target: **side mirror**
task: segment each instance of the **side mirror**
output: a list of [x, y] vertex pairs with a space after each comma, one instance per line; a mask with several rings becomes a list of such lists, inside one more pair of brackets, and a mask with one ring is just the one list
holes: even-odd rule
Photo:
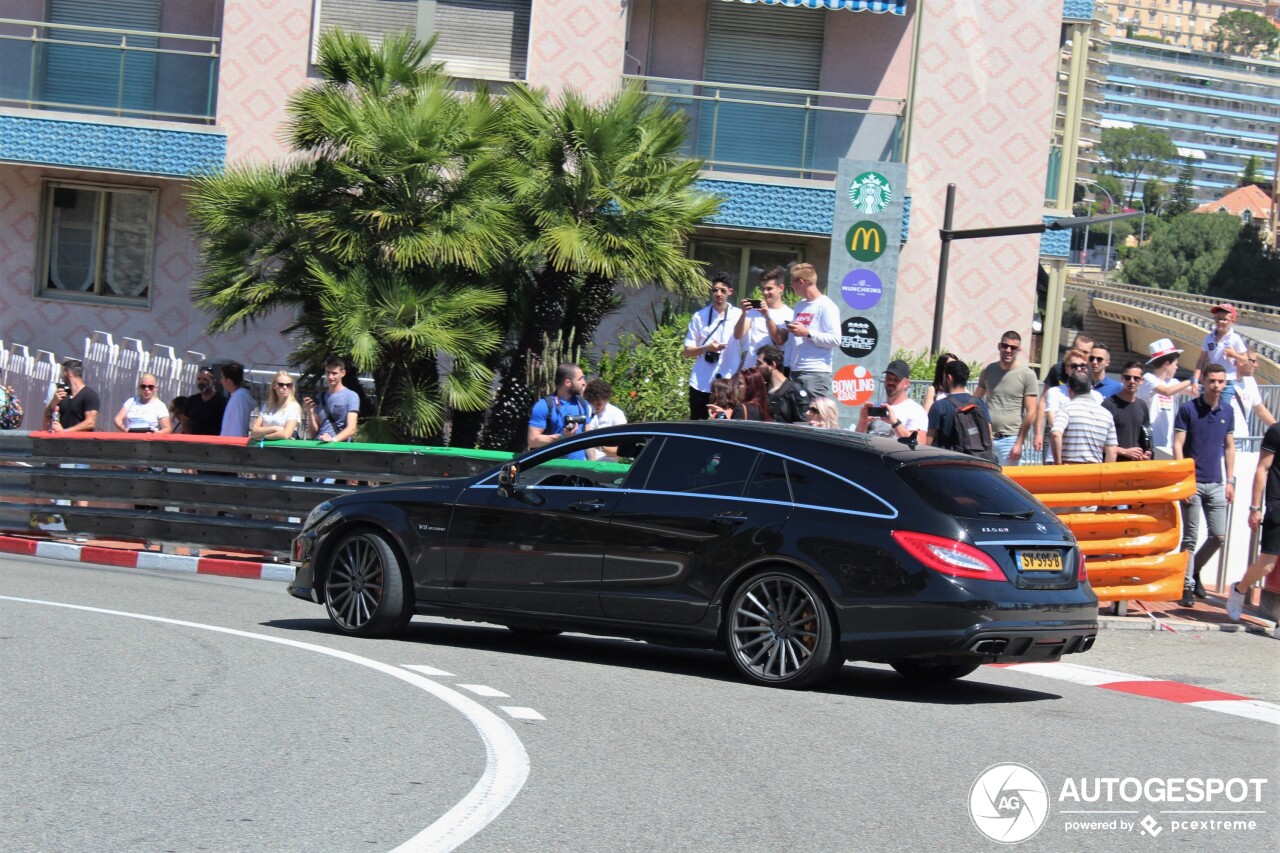
[[508, 498], [514, 495], [516, 491], [516, 483], [519, 473], [519, 465], [515, 462], [511, 462], [503, 465], [500, 470], [499, 477], [498, 493], [501, 497]]

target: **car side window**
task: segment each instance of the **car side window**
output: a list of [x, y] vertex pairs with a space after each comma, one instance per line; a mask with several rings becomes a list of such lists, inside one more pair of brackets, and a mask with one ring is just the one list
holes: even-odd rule
[[788, 479], [786, 462], [780, 457], [767, 453], [761, 453], [748, 485], [745, 497], [782, 503], [791, 503], [792, 497]]
[[718, 441], [668, 436], [644, 487], [647, 491], [657, 491], [735, 497], [742, 496], [759, 452], [752, 449]]
[[[522, 468], [517, 478], [517, 485], [527, 487], [621, 488], [633, 466], [650, 443], [649, 436], [616, 436], [577, 444], [539, 458], [536, 463]], [[565, 457], [585, 455], [586, 459]]]
[[788, 477], [795, 503], [831, 509], [836, 509], [878, 515], [884, 515], [890, 512], [889, 507], [864, 490], [830, 474], [805, 464], [787, 462]]

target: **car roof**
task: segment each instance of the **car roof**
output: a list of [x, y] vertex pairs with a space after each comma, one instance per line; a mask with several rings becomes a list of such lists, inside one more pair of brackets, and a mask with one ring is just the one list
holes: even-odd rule
[[911, 447], [897, 440], [844, 430], [817, 428], [799, 424], [787, 424], [737, 420], [706, 420], [699, 421], [640, 422], [592, 431], [597, 436], [615, 432], [648, 431], [661, 434], [710, 437], [740, 442], [797, 457], [824, 467], [831, 467], [833, 451], [846, 460], [857, 453], [856, 461], [864, 464], [872, 457], [886, 460], [895, 465], [902, 465], [930, 459], [965, 461], [980, 461], [952, 452], [921, 444]]

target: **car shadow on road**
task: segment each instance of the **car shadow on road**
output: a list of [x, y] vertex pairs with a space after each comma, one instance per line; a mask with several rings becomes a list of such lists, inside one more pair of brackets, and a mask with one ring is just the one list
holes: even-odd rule
[[[418, 619], [410, 623], [403, 635], [393, 640], [368, 640], [363, 643], [403, 642], [468, 650], [476, 650], [647, 671], [738, 684], [745, 683], [723, 651], [694, 647], [671, 646], [623, 638], [575, 634], [532, 636], [514, 632], [502, 626]], [[848, 663], [826, 683], [812, 688], [806, 692], [936, 705], [1001, 704], [1061, 699], [1060, 694], [984, 682], [985, 667], [963, 679], [939, 683], [912, 681], [883, 666], [861, 662]], [[263, 621], [263, 627], [342, 637], [327, 619], [296, 619]]]

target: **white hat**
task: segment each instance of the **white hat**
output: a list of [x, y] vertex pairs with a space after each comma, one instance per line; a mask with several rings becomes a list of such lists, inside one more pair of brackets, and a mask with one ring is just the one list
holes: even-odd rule
[[1172, 354], [1181, 354], [1184, 350], [1176, 347], [1170, 339], [1166, 338], [1156, 340], [1148, 346], [1149, 356], [1148, 365], [1155, 361]]

